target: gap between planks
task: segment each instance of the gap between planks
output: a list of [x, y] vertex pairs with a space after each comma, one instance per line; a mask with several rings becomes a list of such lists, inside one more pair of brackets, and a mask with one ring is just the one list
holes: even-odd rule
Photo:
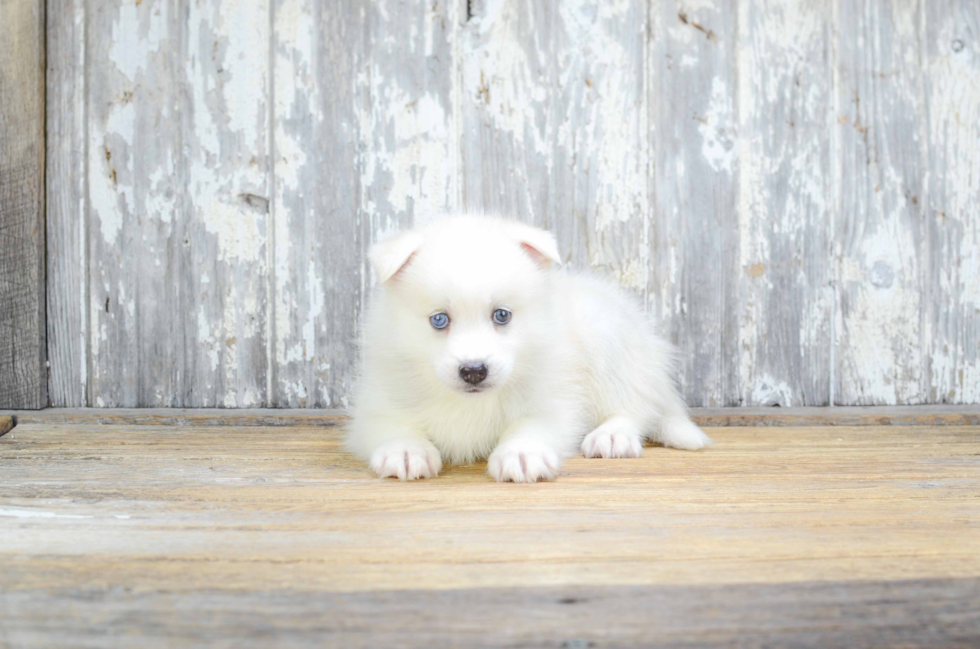
[[[139, 409], [50, 408], [36, 411], [0, 411], [0, 436], [18, 423], [58, 425], [71, 424], [194, 426], [199, 427], [222, 426], [340, 426], [348, 419], [345, 410], [283, 409]], [[695, 408], [691, 410], [692, 419], [702, 427], [761, 426], [915, 426], [980, 425], [980, 405], [951, 406], [946, 404], [929, 406], [823, 407], [781, 408], [767, 407], [731, 408]], [[12, 419], [5, 431], [3, 422]]]

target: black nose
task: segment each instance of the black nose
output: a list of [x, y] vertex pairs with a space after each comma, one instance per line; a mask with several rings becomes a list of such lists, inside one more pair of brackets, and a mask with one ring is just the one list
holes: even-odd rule
[[486, 365], [482, 363], [465, 363], [460, 366], [459, 373], [461, 378], [468, 383], [475, 385], [480, 383], [487, 377], [488, 369]]

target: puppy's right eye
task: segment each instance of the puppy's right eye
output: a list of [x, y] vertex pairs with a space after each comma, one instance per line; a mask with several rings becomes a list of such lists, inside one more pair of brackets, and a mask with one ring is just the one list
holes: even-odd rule
[[439, 330], [443, 329], [447, 327], [449, 323], [449, 316], [444, 313], [438, 313], [433, 315], [429, 318], [431, 326], [436, 329]]

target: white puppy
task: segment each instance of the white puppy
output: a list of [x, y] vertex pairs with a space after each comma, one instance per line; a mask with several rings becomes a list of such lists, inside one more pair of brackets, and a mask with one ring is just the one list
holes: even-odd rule
[[488, 457], [488, 473], [499, 481], [528, 482], [556, 477], [562, 459], [580, 450], [588, 457], [638, 457], [645, 438], [676, 448], [696, 450], [712, 442], [689, 418], [672, 381], [673, 348], [655, 334], [641, 309], [613, 284], [592, 277], [552, 270], [560, 255], [552, 234], [514, 221], [464, 215], [434, 222], [377, 244], [369, 254], [381, 286], [363, 323], [360, 374], [347, 446], [381, 476], [406, 480], [436, 477], [444, 461], [461, 464]]

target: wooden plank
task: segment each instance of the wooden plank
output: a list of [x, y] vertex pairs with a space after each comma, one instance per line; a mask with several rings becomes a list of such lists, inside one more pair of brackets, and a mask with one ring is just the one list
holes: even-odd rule
[[[355, 59], [364, 30], [351, 3], [336, 3], [330, 10], [311, 0], [284, 0], [274, 3], [273, 47], [274, 145], [274, 283], [270, 325], [272, 339], [270, 403], [275, 406], [330, 406], [322, 390], [338, 358], [327, 358], [324, 325], [339, 320], [349, 324], [356, 309], [357, 298], [345, 305], [342, 293], [360, 287], [358, 262], [362, 245], [358, 245], [357, 204], [357, 131], [354, 89]], [[348, 267], [333, 280], [324, 274], [327, 263], [335, 273], [343, 263]], [[326, 287], [332, 287], [331, 312], [326, 311]]]
[[[176, 6], [159, 2], [136, 3], [117, 0], [110, 2], [88, 2], [84, 10], [84, 104], [65, 107], [69, 114], [54, 116], [54, 121], [75, 121], [72, 111], [82, 110], [85, 125], [86, 205], [83, 263], [87, 264], [84, 290], [88, 360], [88, 393], [85, 405], [112, 407], [181, 404], [176, 376], [183, 370], [184, 350], [175, 344], [174, 314], [188, 315], [179, 302], [179, 262], [171, 246], [184, 216], [182, 168], [185, 157], [179, 142], [181, 127], [176, 102], [179, 92], [175, 71], [183, 69], [180, 44], [180, 13]], [[63, 294], [59, 301], [76, 300], [75, 285], [52, 286]], [[59, 219], [74, 219], [72, 210], [52, 215]], [[74, 224], [62, 222], [56, 227], [69, 233]]]
[[925, 32], [922, 41], [922, 63], [928, 123], [928, 201], [922, 214], [927, 230], [928, 262], [922, 266], [922, 292], [925, 297], [925, 326], [928, 344], [923, 359], [924, 396], [931, 403], [980, 403], [980, 194], [977, 190], [977, 179], [980, 175], [980, 69], [980, 4], [966, 0], [944, 0], [923, 3]]
[[852, 407], [750, 408], [741, 409], [723, 408], [701, 408], [692, 410], [692, 419], [701, 426], [709, 427], [726, 426], [929, 426], [956, 425], [980, 425], [980, 406], [889, 406], [885, 407]]
[[676, 0], [651, 4], [651, 113], [654, 201], [652, 236], [652, 292], [654, 307], [681, 354], [680, 384], [687, 403], [692, 406], [741, 406], [739, 327], [739, 290], [745, 271], [740, 268], [737, 176], [739, 163], [737, 98], [737, 17], [735, 3], [730, 0], [714, 0], [693, 6]]
[[216, 0], [179, 6], [163, 2], [91, 3], [88, 30], [88, 189], [91, 214], [89, 232], [91, 392], [88, 406], [252, 406], [265, 404], [267, 343], [264, 317], [268, 279], [265, 242], [269, 219], [268, 82], [269, 11], [263, 0], [232, 8]]
[[57, 407], [80, 407], [88, 405], [88, 338], [87, 334], [88, 286], [86, 183], [85, 38], [85, 0], [49, 0], [47, 15], [47, 71], [46, 84], [47, 146], [46, 193], [47, 225], [47, 348], [50, 367], [48, 384], [50, 404]]
[[454, 206], [453, 72], [457, 3], [410, 2], [344, 3], [327, 7], [309, 0], [282, 0], [277, 6], [275, 17], [276, 204], [275, 295], [272, 317], [275, 329], [273, 404], [288, 407], [334, 407], [346, 405], [354, 374], [356, 322], [372, 285], [364, 254], [371, 243], [389, 232], [410, 226], [415, 217]]
[[44, 111], [45, 62], [44, 1], [5, 2], [0, 6], [0, 408], [41, 408], [47, 405], [45, 298], [45, 226], [44, 203], [45, 129]]
[[462, 186], [462, 204], [466, 209], [502, 213], [555, 231], [564, 260], [573, 267], [591, 267], [611, 275], [642, 299], [648, 293], [649, 230], [647, 94], [645, 73], [647, 8], [645, 3], [597, 3], [580, 0], [562, 3], [509, 1], [494, 3], [468, 3], [469, 15], [461, 34], [461, 85], [459, 110]]
[[342, 410], [290, 409], [190, 409], [168, 408], [104, 409], [93, 408], [73, 409], [49, 409], [39, 411], [11, 412], [8, 416], [16, 415], [20, 422], [47, 425], [99, 425], [209, 427], [252, 427], [339, 426], [348, 420], [348, 415]]
[[267, 306], [273, 274], [270, 257], [272, 223], [271, 74], [271, 8], [269, 0], [248, 0], [232, 3], [221, 0], [188, 3], [183, 48], [185, 94], [181, 95], [182, 145], [187, 152], [183, 175], [186, 220], [178, 237], [170, 242], [180, 263], [180, 311], [170, 318], [175, 334], [183, 337], [185, 356], [177, 405], [188, 407], [252, 407], [272, 405], [268, 382], [270, 337]]
[[0, 604], [7, 613], [6, 639], [13, 646], [179, 646], [220, 644], [241, 647], [306, 647], [310, 646], [377, 647], [632, 647], [683, 646], [687, 647], [826, 646], [976, 647], [980, 640], [980, 578], [942, 580], [910, 580], [891, 582], [813, 582], [771, 585], [592, 587], [570, 586], [528, 589], [412, 590], [338, 594], [285, 589], [268, 592], [243, 593], [214, 590], [186, 593], [131, 592], [85, 588], [45, 592], [8, 592], [0, 595]]
[[830, 127], [833, 100], [831, 48], [832, 14], [824, 5], [801, 0], [790, 2], [756, 1], [739, 3], [738, 92], [739, 129], [738, 138], [739, 174], [738, 203], [741, 305], [739, 315], [741, 401], [747, 405], [826, 406], [830, 401], [831, 319], [833, 300], [832, 229], [827, 227], [834, 209]]
[[837, 402], [858, 405], [928, 403], [930, 378], [923, 373], [924, 360], [932, 346], [926, 320], [930, 298], [922, 292], [921, 278], [930, 264], [928, 210], [927, 110], [920, 54], [923, 3], [912, 0], [888, 3], [867, 1], [838, 3], [838, 145], [839, 205], [835, 222], [835, 251], [839, 289], [837, 311], [836, 387]]
[[[53, 425], [76, 424], [180, 426], [208, 427], [221, 426], [252, 427], [343, 426], [349, 417], [344, 410], [288, 409], [182, 409], [176, 408], [154, 409], [86, 409], [49, 408], [37, 411], [0, 411], [0, 416], [18, 416], [23, 423]], [[810, 407], [790, 408], [693, 408], [690, 415], [697, 424], [705, 427], [740, 426], [758, 427], [769, 426], [786, 427], [813, 426], [911, 426], [980, 425], [980, 406], [942, 406], [837, 407], [831, 408]]]

